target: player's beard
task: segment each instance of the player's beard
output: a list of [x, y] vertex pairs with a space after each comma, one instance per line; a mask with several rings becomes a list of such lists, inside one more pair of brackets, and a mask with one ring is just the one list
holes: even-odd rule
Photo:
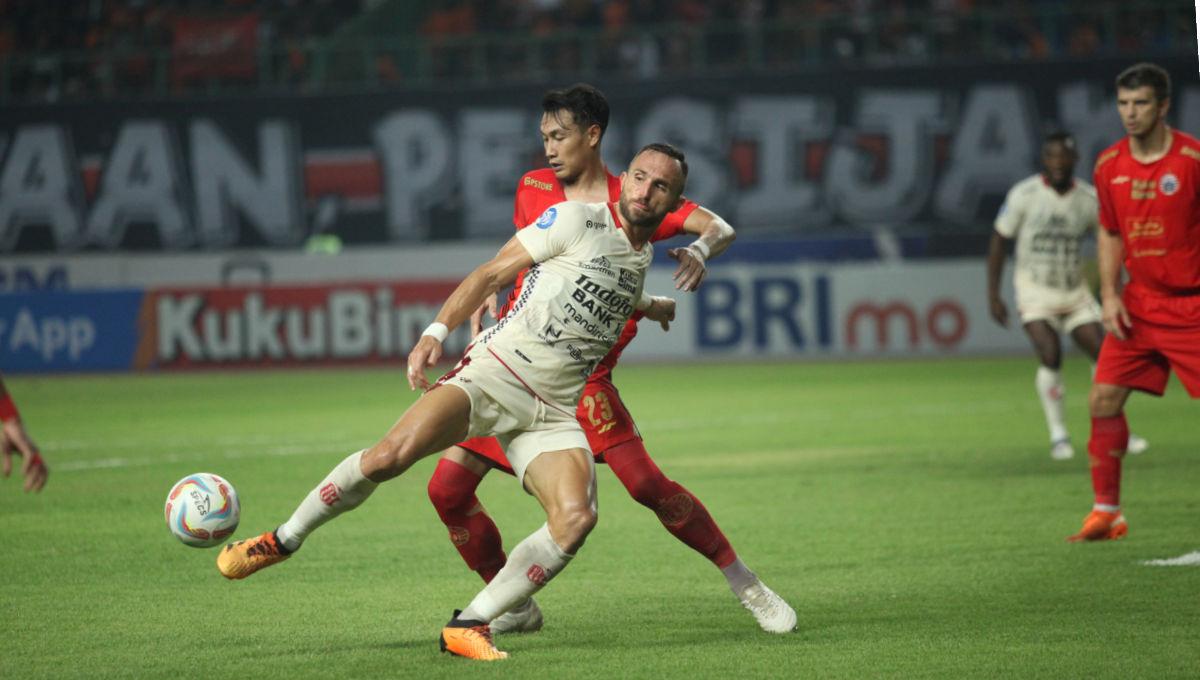
[[636, 216], [630, 211], [634, 208], [626, 197], [622, 196], [618, 202], [619, 211], [623, 220], [629, 227], [641, 230], [654, 229], [660, 224], [665, 216], [666, 212], [658, 213], [650, 211], [641, 214], [641, 216]]

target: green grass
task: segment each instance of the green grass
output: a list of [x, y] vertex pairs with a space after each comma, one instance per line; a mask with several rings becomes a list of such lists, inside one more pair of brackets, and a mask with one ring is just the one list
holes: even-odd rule
[[[437, 653], [437, 630], [482, 584], [460, 562], [424, 494], [433, 459], [380, 489], [367, 505], [318, 531], [295, 559], [243, 582], [226, 582], [214, 569], [215, 551], [186, 548], [168, 535], [162, 519], [162, 502], [172, 482], [192, 471], [214, 471], [234, 481], [243, 502], [241, 536], [275, 526], [338, 460], [380, 436], [411, 399], [400, 369], [7, 379], [53, 469], [42, 495], [22, 495], [15, 479], [0, 485], [0, 678], [280, 677], [848, 677], [1194, 677], [1200, 665], [1200, 569], [1145, 567], [1138, 562], [1200, 550], [1200, 467], [1196, 449], [1200, 409], [1175, 382], [1161, 401], [1135, 395], [1128, 409], [1133, 429], [1151, 440], [1151, 451], [1126, 463], [1125, 505], [1132, 532], [1125, 542], [1088, 545], [1064, 544], [1091, 504], [1085, 454], [1087, 365], [1073, 356], [1067, 362], [1069, 419], [1080, 456], [1062, 464], [1050, 460], [1030, 359], [804, 364], [628, 366], [618, 371], [617, 382], [662, 469], [700, 496], [748, 564], [799, 610], [800, 630], [789, 636], [764, 635], [738, 605], [713, 566], [676, 541], [600, 467], [601, 522], [567, 572], [538, 596], [548, 623], [538, 635], [501, 638], [513, 658], [502, 664], [473, 664]], [[511, 545], [544, 522], [537, 504], [506, 475], [492, 474], [479, 491]]]

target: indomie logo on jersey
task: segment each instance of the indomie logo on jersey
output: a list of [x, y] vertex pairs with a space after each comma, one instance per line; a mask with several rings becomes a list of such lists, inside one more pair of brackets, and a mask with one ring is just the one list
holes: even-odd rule
[[550, 207], [542, 214], [536, 222], [535, 226], [540, 229], [547, 229], [555, 222], [557, 215], [557, 209], [554, 207]]
[[580, 303], [583, 308], [595, 314], [600, 312], [595, 302], [599, 302], [609, 311], [628, 317], [633, 314], [633, 305], [631, 299], [612, 289], [606, 287], [585, 275], [580, 275], [575, 282], [577, 288], [572, 294], [572, 299]]
[[1179, 190], [1180, 184], [1179, 180], [1173, 173], [1168, 173], [1163, 175], [1159, 182], [1159, 189], [1163, 195], [1170, 196], [1174, 194]]

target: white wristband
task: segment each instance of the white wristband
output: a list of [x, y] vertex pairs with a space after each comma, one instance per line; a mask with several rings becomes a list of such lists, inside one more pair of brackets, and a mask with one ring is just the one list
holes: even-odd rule
[[427, 335], [432, 337], [440, 343], [444, 342], [448, 336], [449, 330], [445, 324], [435, 321], [428, 326], [422, 333], [423, 336]]
[[702, 261], [706, 261], [710, 256], [711, 250], [709, 245], [701, 239], [698, 239], [687, 246], [690, 249], [694, 249]]

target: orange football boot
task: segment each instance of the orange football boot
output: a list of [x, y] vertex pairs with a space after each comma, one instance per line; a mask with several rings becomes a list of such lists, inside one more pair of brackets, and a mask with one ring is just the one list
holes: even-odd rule
[[1083, 526], [1077, 534], [1067, 537], [1067, 542], [1099, 541], [1104, 540], [1116, 540], [1128, 535], [1128, 526], [1122, 513], [1093, 510], [1087, 516], [1084, 521]]
[[293, 554], [280, 544], [273, 531], [268, 531], [260, 536], [226, 545], [217, 557], [217, 565], [222, 575], [229, 579], [242, 579], [262, 569], [288, 559]]
[[473, 620], [459, 620], [460, 610], [455, 610], [453, 618], [444, 627], [439, 640], [439, 646], [441, 651], [466, 658], [484, 661], [502, 660], [508, 658], [508, 653], [497, 649], [494, 645], [489, 625], [485, 622]]

